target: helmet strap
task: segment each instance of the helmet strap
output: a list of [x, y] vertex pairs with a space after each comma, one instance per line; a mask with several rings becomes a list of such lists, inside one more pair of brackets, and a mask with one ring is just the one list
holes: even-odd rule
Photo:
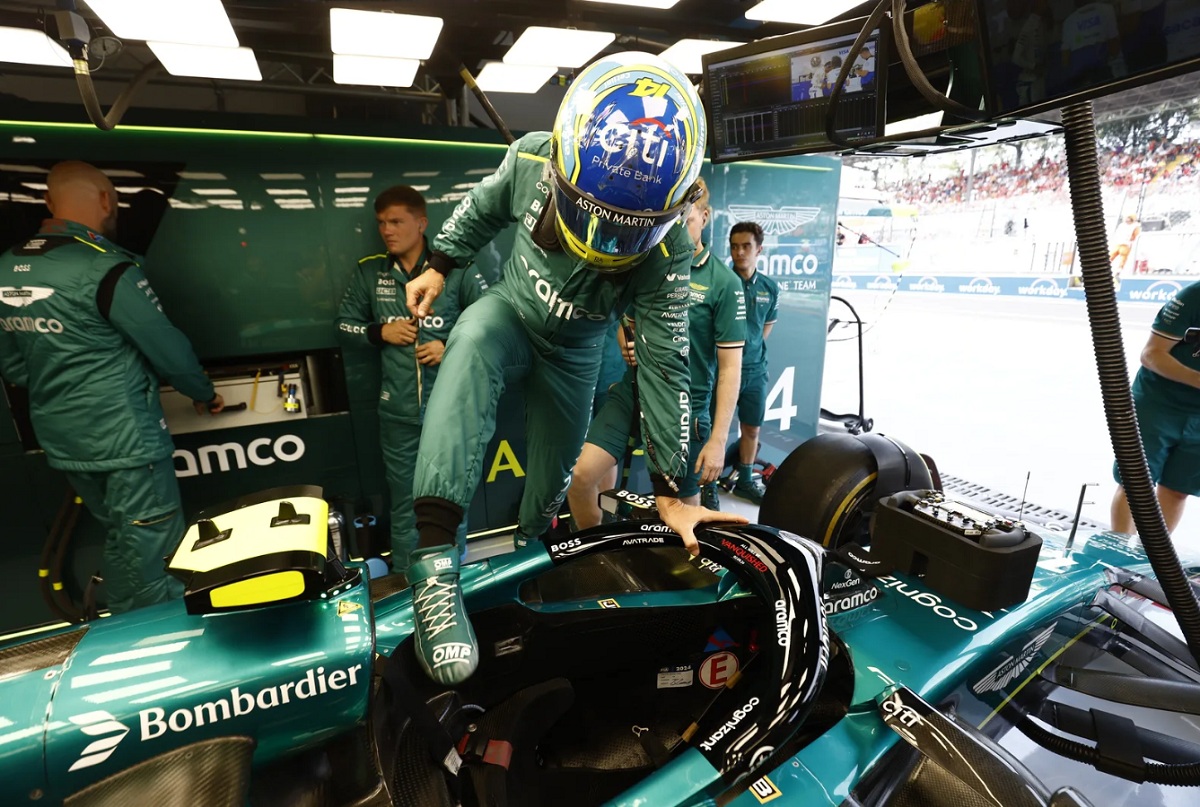
[[532, 231], [531, 236], [533, 243], [540, 248], [548, 252], [562, 251], [563, 247], [556, 227], [557, 211], [555, 197], [551, 192], [544, 204], [536, 224]]

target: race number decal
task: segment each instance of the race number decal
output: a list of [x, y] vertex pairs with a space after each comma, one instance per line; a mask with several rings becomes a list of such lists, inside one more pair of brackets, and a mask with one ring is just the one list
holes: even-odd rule
[[785, 432], [790, 429], [791, 419], [798, 415], [798, 408], [794, 403], [794, 384], [795, 366], [790, 366], [785, 368], [768, 395], [764, 415], [764, 421], [778, 421], [780, 425], [780, 431]]

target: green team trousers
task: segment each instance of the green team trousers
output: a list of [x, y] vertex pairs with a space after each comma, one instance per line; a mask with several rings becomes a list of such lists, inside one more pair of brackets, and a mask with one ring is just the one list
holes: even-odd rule
[[128, 469], [92, 472], [72, 471], [65, 473], [68, 480], [89, 511], [106, 530], [107, 537], [104, 549], [102, 574], [108, 606], [114, 614], [180, 597], [183, 591], [182, 583], [166, 574], [164, 558], [175, 551], [187, 528], [172, 460], [166, 459]]
[[[422, 425], [385, 418], [380, 419], [380, 445], [390, 497], [390, 544], [392, 555], [391, 566], [395, 572], [406, 573], [411, 563], [411, 553], [417, 548], [418, 538], [413, 509], [413, 485]], [[460, 551], [465, 547], [467, 525], [465, 519], [458, 529], [457, 544]]]
[[451, 332], [436, 385], [430, 398], [418, 453], [414, 489], [415, 498], [438, 497], [466, 509], [481, 478], [485, 450], [495, 430], [497, 403], [508, 382], [525, 381], [526, 484], [519, 510], [518, 538], [535, 538], [543, 534], [561, 505], [588, 426], [604, 336], [602, 331], [589, 338], [552, 342], [528, 331], [512, 304], [500, 294], [486, 295], [466, 309]]

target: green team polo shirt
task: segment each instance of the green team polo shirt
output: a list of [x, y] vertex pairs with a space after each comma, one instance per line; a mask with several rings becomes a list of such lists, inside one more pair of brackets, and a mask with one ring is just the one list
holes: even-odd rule
[[717, 349], [722, 348], [740, 348], [746, 343], [746, 309], [740, 277], [719, 261], [711, 258], [709, 250], [706, 246], [693, 260], [690, 283], [690, 305], [688, 311], [690, 352], [689, 365], [692, 412], [707, 414], [717, 374]]
[[742, 285], [745, 298], [746, 314], [746, 332], [745, 345], [743, 350], [742, 373], [745, 378], [766, 369], [767, 356], [763, 332], [766, 325], [777, 321], [779, 290], [777, 282], [756, 270], [749, 280], [743, 280], [731, 266], [730, 270]]
[[[1200, 282], [1195, 282], [1182, 289], [1173, 300], [1162, 307], [1152, 325], [1152, 331], [1177, 343], [1170, 349], [1170, 355], [1191, 370], [1200, 370], [1200, 346], [1187, 344], [1182, 341], [1188, 327], [1200, 327]], [[1200, 389], [1168, 379], [1142, 366], [1138, 371], [1133, 384], [1133, 393], [1135, 397], [1189, 412], [1200, 412]]]

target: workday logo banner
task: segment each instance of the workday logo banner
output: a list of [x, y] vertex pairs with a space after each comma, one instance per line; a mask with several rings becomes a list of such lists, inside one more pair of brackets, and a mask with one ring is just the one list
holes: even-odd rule
[[1151, 282], [1143, 288], [1135, 288], [1130, 280], [1125, 282], [1131, 285], [1122, 296], [1127, 296], [1131, 302], [1149, 302], [1164, 304], [1173, 300], [1183, 287], [1179, 282], [1167, 280]]

